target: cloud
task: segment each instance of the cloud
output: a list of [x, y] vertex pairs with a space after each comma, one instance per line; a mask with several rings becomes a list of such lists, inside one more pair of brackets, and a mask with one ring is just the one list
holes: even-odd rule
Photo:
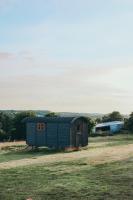
[[15, 55], [13, 53], [5, 52], [0, 52], [0, 60], [8, 60], [14, 57]]
[[[49, 67], [45, 66], [38, 69], [36, 65], [36, 73], [33, 73], [33, 69], [32, 67], [30, 73], [22, 74], [11, 76], [6, 77], [2, 78], [0, 82], [1, 105], [4, 109], [5, 106], [14, 108], [15, 105], [18, 108], [32, 109], [45, 108], [52, 110], [59, 111], [92, 112], [110, 112], [117, 109], [124, 113], [131, 111], [132, 107], [132, 96], [129, 95], [133, 92], [131, 87], [132, 83], [132, 76], [128, 76], [133, 72], [132, 67], [112, 68], [106, 68], [90, 67], [85, 66], [81, 65], [77, 65], [76, 69], [76, 63], [73, 67], [66, 69], [66, 64], [65, 67], [66, 70], [59, 73], [52, 73], [53, 70], [58, 70], [51, 66], [51, 71], [49, 74], [47, 71]], [[9, 97], [14, 100], [9, 101]], [[124, 106], [126, 102], [126, 106]]]

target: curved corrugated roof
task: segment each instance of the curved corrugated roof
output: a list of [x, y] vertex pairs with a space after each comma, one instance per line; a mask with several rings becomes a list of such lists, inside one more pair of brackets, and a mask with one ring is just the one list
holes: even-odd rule
[[109, 122], [101, 123], [96, 125], [96, 128], [100, 128], [101, 127], [115, 125], [124, 124], [124, 122], [122, 121], [111, 121], [113, 122]]
[[78, 119], [82, 119], [86, 121], [87, 121], [87, 118], [85, 117], [28, 117], [23, 120], [21, 121], [24, 122], [61, 122], [72, 123]]

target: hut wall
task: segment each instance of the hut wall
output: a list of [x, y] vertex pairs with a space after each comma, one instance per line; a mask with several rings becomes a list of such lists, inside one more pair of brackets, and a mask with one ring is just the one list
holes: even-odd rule
[[66, 147], [70, 145], [70, 123], [46, 123], [46, 130], [38, 131], [37, 128], [37, 123], [33, 122], [35, 123], [27, 123], [27, 143], [28, 145], [37, 146], [47, 146], [51, 148], [53, 147], [56, 148], [61, 148]]
[[35, 134], [36, 146], [39, 146], [37, 147], [41, 146], [45, 146], [46, 144], [46, 129], [42, 130], [37, 130], [37, 123], [35, 123]]
[[49, 147], [60, 148], [66, 147], [70, 145], [70, 124], [68, 123], [48, 123], [47, 126], [47, 135], [46, 133], [47, 139], [46, 138], [47, 142], [47, 146]]
[[53, 148], [51, 147], [56, 147], [57, 149], [58, 145], [58, 124], [56, 123], [47, 123], [47, 129], [46, 138], [46, 142], [47, 146]]
[[28, 145], [36, 145], [36, 136], [35, 138], [36, 133], [34, 132], [36, 132], [35, 123], [27, 123], [26, 130], [27, 133], [26, 142]]
[[61, 147], [66, 147], [70, 146], [70, 123], [61, 123], [59, 124], [58, 125], [58, 146]]

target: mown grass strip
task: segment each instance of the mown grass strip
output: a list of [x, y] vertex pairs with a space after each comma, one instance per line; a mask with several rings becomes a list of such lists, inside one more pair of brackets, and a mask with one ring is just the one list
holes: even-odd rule
[[5, 170], [0, 170], [0, 199], [9, 200], [19, 200], [26, 199], [30, 197], [34, 200], [55, 199], [86, 199], [97, 200], [101, 199], [118, 200], [132, 200], [133, 194], [133, 158], [120, 162], [116, 162], [109, 164], [103, 164], [95, 166], [91, 166], [83, 160], [79, 160], [71, 162], [63, 162], [37, 166], [30, 166]]

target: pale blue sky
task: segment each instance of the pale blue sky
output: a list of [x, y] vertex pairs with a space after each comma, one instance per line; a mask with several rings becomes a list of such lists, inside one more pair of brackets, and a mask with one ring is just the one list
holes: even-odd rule
[[133, 20], [133, 0], [127, 0], [69, 0], [0, 0], [0, 93], [0, 109], [47, 109], [55, 111], [92, 112], [101, 112], [106, 113], [114, 110], [118, 110], [123, 113], [131, 113], [133, 106], [133, 55], [133, 28], [132, 24]]

